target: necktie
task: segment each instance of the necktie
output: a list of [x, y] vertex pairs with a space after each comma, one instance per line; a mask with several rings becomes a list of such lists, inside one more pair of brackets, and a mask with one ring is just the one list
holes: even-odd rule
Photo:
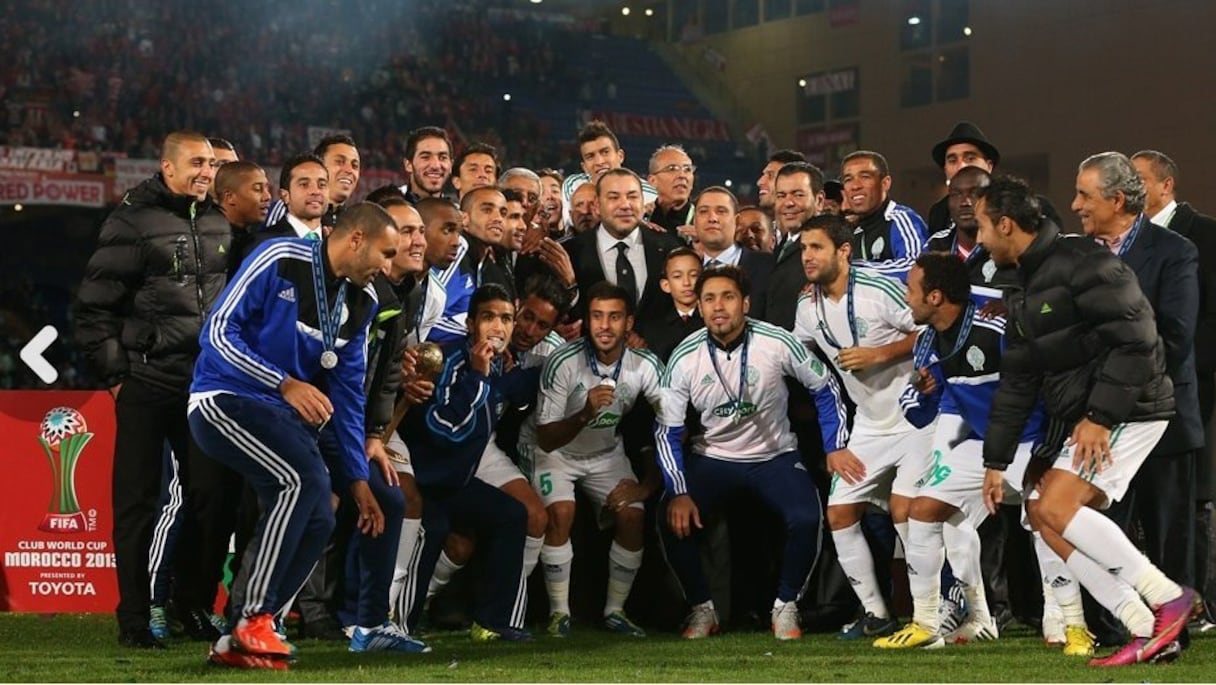
[[636, 303], [638, 299], [638, 289], [635, 275], [631, 264], [627, 256], [629, 245], [622, 241], [615, 246], [618, 251], [618, 255], [616, 261], [616, 284], [626, 290], [631, 296]]
[[320, 240], [320, 236], [318, 231], [314, 230], [311, 230], [306, 233], [304, 237], [308, 240], [312, 241], [316, 241]]
[[683, 323], [687, 323], [690, 319], [691, 318], [689, 314], [680, 314], [680, 317]]
[[709, 260], [705, 265], [707, 269], [711, 269], [719, 267], [723, 265], [718, 259], [714, 258]]

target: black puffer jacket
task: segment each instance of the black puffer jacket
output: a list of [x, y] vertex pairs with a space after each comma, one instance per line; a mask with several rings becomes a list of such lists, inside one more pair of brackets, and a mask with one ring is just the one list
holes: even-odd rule
[[224, 217], [208, 200], [200, 202], [189, 196], [172, 194], [159, 173], [128, 192], [119, 207], [104, 221], [96, 250], [90, 258], [77, 296], [75, 338], [98, 377], [108, 388], [131, 376], [183, 392], [188, 387], [199, 348], [198, 339], [205, 317], [225, 285], [232, 230]]
[[1084, 236], [1063, 236], [1049, 221], [1019, 260], [1018, 286], [1006, 291], [1007, 317], [1007, 348], [1002, 359], [1000, 384], [993, 401], [984, 447], [984, 460], [987, 467], [1002, 469], [1012, 461], [1023, 427], [1037, 399], [1041, 397], [1053, 424], [1064, 428], [1050, 439], [1059, 442], [1082, 417], [1108, 427], [1124, 422], [1169, 419], [1174, 412], [1173, 386], [1165, 370], [1165, 348], [1158, 334], [1151, 305], [1142, 292], [1134, 271], [1105, 247]]

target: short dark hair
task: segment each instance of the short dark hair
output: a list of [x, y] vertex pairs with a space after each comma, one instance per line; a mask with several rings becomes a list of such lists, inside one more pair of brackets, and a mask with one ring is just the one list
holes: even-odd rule
[[597, 199], [601, 191], [603, 181], [610, 177], [627, 177], [632, 178], [637, 182], [639, 189], [644, 189], [644, 185], [641, 178], [636, 172], [624, 167], [619, 167], [605, 171], [594, 183]]
[[841, 162], [842, 177], [843, 175], [843, 168], [850, 162], [856, 159], [868, 159], [872, 161], [878, 170], [881, 176], [885, 177], [890, 175], [888, 162], [884, 156], [876, 151], [866, 150], [857, 150], [846, 155]]
[[405, 150], [405, 159], [412, 160], [416, 152], [418, 143], [429, 138], [436, 138], [444, 141], [448, 149], [449, 155], [452, 153], [452, 143], [445, 129], [435, 126], [424, 126], [412, 130], [408, 135]]
[[531, 297], [536, 297], [552, 305], [557, 312], [559, 322], [570, 307], [570, 298], [566, 291], [553, 276], [543, 273], [535, 273], [527, 279], [522, 290], [520, 301], [524, 301]]
[[500, 301], [509, 302], [514, 308], [514, 301], [511, 297], [510, 293], [501, 285], [496, 283], [485, 283], [475, 290], [469, 300], [468, 313], [469, 321], [472, 322], [475, 318], [480, 308], [484, 305], [491, 302]]
[[790, 149], [782, 149], [774, 152], [768, 157], [768, 162], [777, 162], [784, 165], [795, 162], [807, 162], [806, 156], [801, 152]]
[[969, 270], [965, 262], [952, 253], [937, 251], [923, 253], [917, 258], [915, 264], [923, 271], [923, 292], [927, 294], [934, 290], [941, 291], [947, 301], [960, 305], [966, 303], [969, 299], [971, 290]]
[[233, 144], [229, 141], [220, 137], [210, 137], [207, 139], [213, 149], [222, 149], [230, 151], [235, 154], [236, 150]]
[[406, 202], [406, 197], [399, 187], [393, 184], [389, 184], [377, 188], [373, 190], [366, 196], [365, 201], [383, 205], [387, 201], [399, 199]]
[[322, 158], [331, 146], [339, 144], [347, 145], [357, 150], [358, 147], [352, 137], [346, 134], [335, 134], [324, 137], [320, 140], [312, 152]]
[[294, 170], [299, 166], [308, 163], [315, 163], [319, 165], [329, 173], [322, 158], [315, 154], [311, 153], [304, 153], [293, 156], [282, 165], [279, 182], [279, 189], [284, 190], [289, 188]]
[[218, 199], [222, 201], [224, 194], [230, 191], [236, 191], [245, 175], [262, 171], [261, 167], [250, 161], [241, 160], [220, 166], [216, 173], [214, 181], [215, 194]]
[[694, 199], [693, 204], [694, 208], [698, 206], [702, 197], [708, 193], [718, 193], [727, 195], [729, 197], [733, 212], [737, 215], [739, 205], [736, 197], [733, 192], [724, 186], [710, 186], [700, 191]]
[[824, 231], [835, 248], [839, 249], [842, 245], [851, 244], [854, 228], [843, 216], [828, 214], [821, 214], [807, 220], [800, 226], [800, 232], [814, 229]]
[[664, 266], [664, 270], [659, 278], [666, 278], [666, 271], [667, 265], [674, 259], [682, 257], [691, 257], [701, 263], [703, 258], [695, 252], [692, 248], [685, 246], [679, 246], [667, 252], [665, 256]]
[[465, 147], [457, 158], [454, 164], [454, 168], [459, 172], [459, 168], [468, 157], [474, 154], [484, 154], [489, 156], [493, 160], [495, 167], [495, 176], [496, 178], [499, 165], [499, 161], [496, 148], [486, 143], [480, 142], [474, 142]]
[[775, 179], [805, 173], [809, 175], [811, 182], [812, 192], [817, 193], [822, 192], [824, 188], [824, 181], [825, 177], [823, 171], [816, 166], [808, 162], [802, 161], [797, 161], [784, 164], [777, 172]]
[[741, 296], [746, 297], [750, 295], [750, 282], [746, 273], [734, 265], [725, 265], [702, 270], [699, 275], [695, 288], [696, 296], [700, 298], [705, 283], [712, 278], [726, 278], [732, 280], [740, 291]]
[[1137, 159], [1146, 159], [1150, 164], [1154, 175], [1158, 181], [1163, 181], [1167, 178], [1174, 178], [1176, 186], [1179, 174], [1179, 169], [1174, 160], [1164, 153], [1154, 150], [1142, 150], [1133, 154], [1130, 159], [1134, 161]]
[[595, 300], [619, 300], [624, 301], [626, 312], [630, 317], [634, 315], [635, 304], [633, 299], [625, 289], [619, 286], [606, 281], [600, 281], [589, 288], [583, 296], [586, 300], [589, 308], [591, 302]]
[[1022, 179], [1006, 175], [1000, 175], [993, 178], [989, 186], [979, 189], [978, 198], [985, 202], [985, 214], [994, 224], [1003, 216], [1007, 216], [1022, 230], [1036, 235], [1043, 224], [1041, 203], [1029, 185]]
[[367, 202], [360, 202], [344, 209], [339, 215], [331, 234], [341, 234], [356, 230], [360, 230], [369, 235], [373, 235], [378, 231], [387, 228], [396, 233], [397, 227], [394, 220], [385, 209], [375, 203]]
[[618, 139], [606, 123], [600, 120], [590, 120], [579, 132], [577, 138], [577, 144], [580, 148], [583, 144], [591, 142], [603, 137], [609, 138], [613, 145], [614, 149], [619, 150], [621, 149]]
[[459, 214], [460, 208], [452, 200], [442, 197], [427, 197], [419, 200], [415, 205], [425, 223], [429, 223], [430, 219], [434, 216], [435, 212], [446, 209], [455, 211]]
[[502, 192], [507, 202], [518, 202], [522, 203], [524, 200], [523, 193], [513, 188], [499, 188], [500, 192]]

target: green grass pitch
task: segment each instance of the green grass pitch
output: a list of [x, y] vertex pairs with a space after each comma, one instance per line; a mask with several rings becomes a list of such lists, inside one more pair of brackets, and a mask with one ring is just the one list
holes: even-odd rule
[[441, 632], [428, 637], [434, 653], [424, 655], [350, 654], [344, 642], [299, 641], [299, 662], [288, 672], [244, 671], [211, 667], [205, 663], [205, 644], [174, 640], [166, 652], [135, 651], [117, 646], [112, 616], [46, 615], [0, 615], [0, 680], [10, 682], [279, 682], [314, 681], [337, 682], [1059, 682], [1209, 682], [1216, 680], [1216, 634], [1197, 635], [1190, 649], [1176, 663], [1101, 670], [1086, 667], [1084, 659], [1072, 659], [1046, 647], [1026, 629], [1016, 629], [998, 642], [957, 646], [929, 652], [879, 651], [864, 643], [842, 643], [830, 635], [814, 634], [792, 643], [779, 643], [764, 633], [733, 633], [695, 642], [682, 641], [675, 635], [652, 635], [645, 639], [625, 639], [576, 622], [573, 636], [562, 641], [541, 634], [531, 643], [472, 643], [464, 632]]

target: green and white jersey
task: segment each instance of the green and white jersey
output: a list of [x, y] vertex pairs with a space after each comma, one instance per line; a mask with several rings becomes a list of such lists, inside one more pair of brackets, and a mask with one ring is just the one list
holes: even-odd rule
[[[800, 296], [796, 311], [794, 335], [805, 344], [818, 346], [833, 363], [839, 373], [846, 391], [857, 407], [853, 430], [881, 434], [912, 430], [903, 418], [899, 398], [913, 370], [912, 357], [857, 372], [849, 372], [840, 368], [838, 358], [840, 349], [854, 347], [877, 347], [901, 340], [919, 330], [905, 301], [905, 285], [866, 269], [851, 266], [852, 291], [836, 302], [813, 286]], [[850, 326], [850, 306], [853, 322]]]
[[[640, 396], [657, 408], [659, 397], [659, 384], [663, 366], [657, 356], [647, 350], [626, 348], [620, 361], [619, 372], [615, 379], [615, 399], [587, 424], [571, 442], [557, 450], [563, 457], [586, 458], [604, 455], [614, 450], [620, 440], [616, 430], [623, 417], [631, 410]], [[593, 370], [589, 351], [591, 347], [588, 341], [581, 339], [566, 343], [549, 357], [542, 372], [536, 418], [537, 426], [555, 423], [581, 411], [586, 403], [588, 391], [604, 382], [604, 377], [613, 378], [617, 365], [605, 365], [596, 361]]]
[[[798, 448], [787, 417], [788, 392], [784, 380], [788, 375], [815, 393], [834, 384], [826, 367], [786, 330], [764, 322], [748, 319], [748, 330], [734, 349], [724, 350], [711, 340], [707, 328], [689, 335], [672, 353], [662, 385], [662, 398], [658, 420], [662, 426], [683, 430], [686, 408], [690, 403], [700, 416], [703, 432], [693, 437], [690, 452], [721, 460], [744, 462], [761, 462]], [[661, 464], [668, 473], [682, 471], [683, 455], [675, 453], [676, 447], [659, 443]]]
[[[551, 332], [530, 350], [523, 354], [519, 363], [522, 368], [527, 369], [542, 367], [555, 350], [567, 343], [557, 332]], [[521, 423], [517, 445], [520, 454], [526, 454], [523, 448], [535, 445], [536, 411], [530, 411]]]

